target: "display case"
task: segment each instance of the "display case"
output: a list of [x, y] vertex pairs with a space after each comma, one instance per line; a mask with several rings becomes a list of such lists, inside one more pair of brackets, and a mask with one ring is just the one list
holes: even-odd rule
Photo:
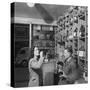
[[43, 50], [47, 55], [49, 59], [50, 57], [50, 59], [55, 57], [55, 28], [58, 26], [49, 25], [45, 25], [41, 24], [43, 25], [37, 24], [32, 24], [32, 49], [36, 46], [41, 50]]

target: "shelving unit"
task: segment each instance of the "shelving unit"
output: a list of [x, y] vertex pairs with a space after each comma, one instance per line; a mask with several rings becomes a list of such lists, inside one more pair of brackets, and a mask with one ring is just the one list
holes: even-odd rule
[[87, 11], [87, 7], [79, 6], [71, 6], [66, 12], [64, 15], [59, 17], [57, 22], [58, 26], [58, 28], [56, 32], [55, 39], [56, 37], [56, 41], [57, 45], [59, 42], [60, 46], [63, 46], [64, 48], [69, 46], [72, 47], [73, 51], [73, 58], [75, 58], [75, 60], [76, 60], [78, 64], [82, 66], [81, 63], [81, 62], [85, 62], [83, 63], [84, 67], [87, 67], [87, 61], [88, 63], [87, 59], [88, 55], [87, 57], [88, 51], [87, 52], [88, 46], [88, 34], [87, 25], [88, 27], [87, 20], [88, 16]]
[[48, 56], [48, 58], [54, 58], [55, 54], [55, 28], [58, 26], [49, 25], [45, 25], [41, 24], [43, 25], [39, 24], [32, 24], [32, 49], [36, 46], [41, 50], [43, 50]]
[[14, 50], [15, 48], [15, 54], [14, 56], [16, 59], [18, 52], [22, 49], [20, 48], [29, 47], [29, 24], [15, 23], [14, 26], [14, 40], [15, 46]]

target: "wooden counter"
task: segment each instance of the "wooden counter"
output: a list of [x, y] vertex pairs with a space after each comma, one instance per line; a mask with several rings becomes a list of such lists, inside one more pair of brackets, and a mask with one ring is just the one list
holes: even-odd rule
[[54, 77], [55, 65], [55, 61], [50, 61], [48, 62], [43, 64], [42, 68], [43, 78], [43, 86], [54, 85]]

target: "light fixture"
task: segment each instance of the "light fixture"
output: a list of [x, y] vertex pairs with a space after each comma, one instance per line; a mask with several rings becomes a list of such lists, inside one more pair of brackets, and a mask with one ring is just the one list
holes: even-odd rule
[[74, 7], [72, 6], [68, 9], [73, 10]]
[[30, 7], [34, 7], [35, 3], [28, 3], [26, 4]]

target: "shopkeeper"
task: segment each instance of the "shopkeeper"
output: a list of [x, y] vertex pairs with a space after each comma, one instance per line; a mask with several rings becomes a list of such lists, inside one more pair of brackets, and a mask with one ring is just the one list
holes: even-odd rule
[[42, 76], [41, 67], [44, 59], [42, 50], [40, 53], [38, 47], [35, 47], [34, 50], [34, 56], [31, 60], [30, 58], [29, 65], [29, 74], [30, 72], [29, 82], [28, 86], [30, 87], [35, 86], [41, 86], [42, 84]]
[[63, 74], [60, 78], [59, 82], [58, 83], [59, 85], [64, 84], [74, 84], [77, 79], [79, 78], [79, 74], [76, 62], [75, 61], [72, 56], [72, 48], [70, 47], [66, 48], [65, 47], [64, 54], [65, 57], [63, 69]]

